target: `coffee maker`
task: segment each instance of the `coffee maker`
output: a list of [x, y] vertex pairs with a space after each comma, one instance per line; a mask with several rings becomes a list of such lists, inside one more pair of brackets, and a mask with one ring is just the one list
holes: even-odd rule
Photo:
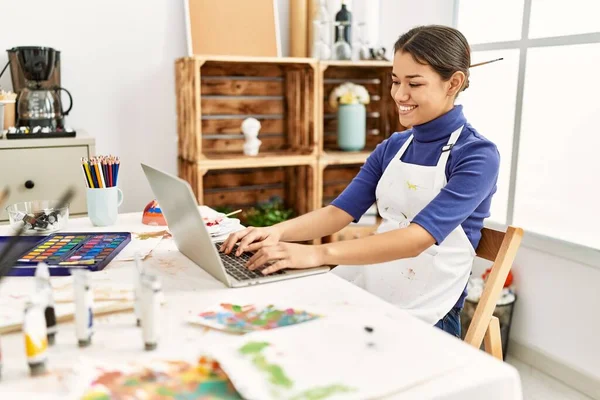
[[[72, 108], [73, 103], [71, 93], [60, 85], [60, 51], [47, 47], [40, 47], [28, 46], [26, 47], [17, 47], [7, 50], [9, 59], [13, 90], [17, 93], [16, 108], [16, 133], [32, 133], [39, 137], [59, 137], [76, 136], [73, 131], [65, 127], [65, 117]], [[63, 91], [67, 94], [69, 101], [69, 107], [65, 110], [60, 96]]]

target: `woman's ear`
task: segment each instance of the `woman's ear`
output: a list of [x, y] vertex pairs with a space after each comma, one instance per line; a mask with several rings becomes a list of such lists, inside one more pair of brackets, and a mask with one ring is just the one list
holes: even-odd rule
[[450, 78], [448, 82], [449, 82], [449, 86], [447, 95], [453, 97], [455, 97], [463, 87], [465, 82], [466, 77], [464, 73], [461, 71], [456, 71]]

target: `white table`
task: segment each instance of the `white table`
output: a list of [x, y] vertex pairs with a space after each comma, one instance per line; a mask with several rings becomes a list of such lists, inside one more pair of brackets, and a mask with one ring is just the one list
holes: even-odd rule
[[[405, 312], [349, 283], [331, 273], [256, 286], [232, 289], [226, 287], [179, 253], [172, 239], [163, 239], [145, 263], [145, 267], [159, 275], [165, 292], [164, 323], [158, 350], [154, 352], [144, 352], [140, 329], [135, 327], [133, 313], [119, 314], [96, 319], [92, 346], [83, 350], [77, 348], [73, 324], [60, 324], [56, 345], [49, 349], [49, 369], [66, 368], [79, 356], [102, 361], [114, 361], [140, 360], [169, 356], [186, 351], [199, 341], [214, 341], [215, 345], [232, 336], [216, 331], [206, 331], [185, 323], [184, 318], [191, 313], [221, 302], [235, 302], [245, 304], [270, 302], [278, 298], [290, 304], [316, 305], [334, 310], [376, 310], [389, 316], [407, 329], [418, 330], [420, 341], [413, 346], [425, 348], [433, 340], [449, 348], [449, 354], [439, 354], [439, 359], [458, 353], [468, 361], [467, 366], [425, 382], [395, 396], [400, 399], [522, 399], [520, 379], [517, 370], [441, 331], [413, 318]], [[23, 335], [14, 333], [1, 338], [4, 364], [0, 384], [0, 398], [57, 398], [57, 381], [55, 376], [30, 378], [24, 352]], [[69, 232], [88, 231], [157, 231], [165, 228], [142, 225], [140, 213], [122, 214], [115, 226], [101, 229], [94, 228], [87, 218], [71, 219], [65, 230]], [[133, 262], [113, 262], [106, 269], [95, 274], [119, 282], [133, 282]], [[13, 286], [16, 279], [23, 286], [23, 293], [29, 293], [32, 278], [7, 278]], [[0, 226], [0, 235], [10, 234], [8, 226]], [[432, 366], [437, 359], [431, 359]], [[397, 360], [401, 363], [411, 360]]]

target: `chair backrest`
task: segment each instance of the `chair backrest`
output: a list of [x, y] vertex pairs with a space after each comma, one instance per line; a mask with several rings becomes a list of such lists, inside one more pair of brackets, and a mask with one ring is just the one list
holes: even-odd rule
[[465, 341], [477, 348], [480, 348], [505, 282], [514, 261], [518, 249], [521, 243], [523, 232], [521, 228], [509, 226], [505, 232], [498, 231], [486, 228], [482, 228], [482, 236], [476, 252], [477, 256], [493, 262], [493, 266], [485, 284], [484, 289], [466, 334]]

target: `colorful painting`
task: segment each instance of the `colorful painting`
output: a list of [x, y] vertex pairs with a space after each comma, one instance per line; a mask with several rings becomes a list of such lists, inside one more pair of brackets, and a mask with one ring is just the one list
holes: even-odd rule
[[[289, 398], [290, 394], [294, 392], [295, 383], [286, 372], [286, 370], [281, 365], [269, 361], [269, 356], [265, 354], [267, 349], [271, 347], [271, 343], [262, 341], [260, 342], [251, 341], [246, 343], [238, 349], [239, 354], [245, 357], [249, 357], [253, 366], [263, 377], [267, 379], [269, 390], [274, 398]], [[352, 393], [356, 391], [355, 388], [342, 384], [329, 384], [325, 385], [307, 388], [292, 395], [291, 400], [323, 400], [333, 396]]]
[[146, 366], [138, 366], [128, 369], [103, 370], [96, 378], [82, 396], [82, 400], [136, 399], [159, 400], [171, 399], [184, 400], [233, 400], [242, 399], [216, 361], [206, 357], [201, 357], [196, 365], [181, 361], [161, 361], [153, 362]]
[[460, 354], [462, 344], [453, 345], [450, 341], [435, 340], [436, 331], [425, 329], [407, 315], [395, 319], [371, 310], [341, 310], [312, 322], [285, 329], [252, 332], [242, 336], [234, 337], [221, 345], [212, 347], [210, 355], [218, 359], [221, 366], [242, 397], [250, 399], [324, 400], [359, 400], [384, 398], [444, 375], [470, 363]]
[[273, 305], [269, 305], [264, 307], [258, 307], [254, 305], [237, 305], [224, 303], [215, 309], [200, 313], [187, 319], [191, 323], [198, 324], [216, 329], [239, 334], [257, 331], [273, 329], [297, 324], [313, 320], [319, 318], [319, 315], [313, 314], [306, 311], [292, 308], [279, 308]]

